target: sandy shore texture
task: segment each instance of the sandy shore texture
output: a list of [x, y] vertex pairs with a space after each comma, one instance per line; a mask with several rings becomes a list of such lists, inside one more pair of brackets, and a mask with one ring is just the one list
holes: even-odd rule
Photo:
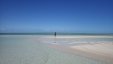
[[81, 44], [73, 46], [64, 46], [56, 44], [52, 45], [51, 47], [56, 49], [62, 52], [68, 53], [71, 54], [85, 57], [91, 59], [99, 60], [100, 61], [107, 62], [111, 64], [113, 64], [113, 43], [97, 43], [95, 44]]
[[[55, 39], [54, 36], [50, 36], [26, 35], [7, 35], [5, 35], [0, 36], [0, 64], [113, 64], [113, 45], [112, 36], [85, 36], [57, 36], [55, 41]], [[96, 38], [97, 41], [96, 41], [91, 38]], [[101, 39], [97, 40], [99, 39], [98, 38], [103, 38]], [[89, 39], [90, 37], [91, 39], [91, 40]], [[92, 42], [94, 43], [89, 43]]]

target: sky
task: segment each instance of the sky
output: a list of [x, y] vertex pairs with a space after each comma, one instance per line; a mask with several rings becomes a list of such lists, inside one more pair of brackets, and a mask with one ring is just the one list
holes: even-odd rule
[[71, 32], [78, 33], [113, 33], [113, 0], [0, 0], [0, 32], [3, 33], [21, 33], [25, 32], [29, 33], [44, 32], [68, 32], [73, 33]]

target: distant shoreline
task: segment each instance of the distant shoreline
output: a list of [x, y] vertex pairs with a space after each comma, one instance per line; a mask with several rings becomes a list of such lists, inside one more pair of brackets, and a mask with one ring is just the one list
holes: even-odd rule
[[[113, 35], [113, 33], [58, 33], [55, 35]], [[0, 35], [54, 35], [54, 31], [53, 33], [0, 33]]]

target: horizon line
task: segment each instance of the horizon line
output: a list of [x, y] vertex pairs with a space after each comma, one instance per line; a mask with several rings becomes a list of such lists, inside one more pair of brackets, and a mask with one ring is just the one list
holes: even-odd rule
[[[34, 32], [30, 33], [26, 33], [28, 32], [24, 33], [26, 32], [20, 33], [21, 32], [16, 33], [12, 32], [13, 33], [8, 32], [10, 33], [0, 33], [0, 35], [52, 35], [56, 32], [37, 32], [32, 33]], [[56, 31], [57, 35], [113, 35], [113, 33], [79, 33], [71, 32], [73, 33], [69, 32], [71, 33], [61, 32], [57, 32]]]

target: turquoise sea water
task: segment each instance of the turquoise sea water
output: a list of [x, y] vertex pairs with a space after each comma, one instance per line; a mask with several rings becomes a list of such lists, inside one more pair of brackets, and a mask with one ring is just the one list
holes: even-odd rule
[[[76, 55], [74, 55], [58, 51], [58, 50], [51, 48], [49, 48], [47, 44], [41, 43], [43, 42], [36, 40], [38, 41], [34, 41], [34, 37], [30, 36], [5, 36], [1, 35], [3, 36], [0, 36], [0, 64], [111, 64], [108, 62], [106, 62], [94, 59], [91, 59], [84, 57]], [[112, 41], [112, 39], [100, 39], [99, 40], [103, 40]], [[88, 39], [84, 39], [82, 40], [86, 40]], [[97, 39], [95, 39], [97, 40], [99, 39]]]

